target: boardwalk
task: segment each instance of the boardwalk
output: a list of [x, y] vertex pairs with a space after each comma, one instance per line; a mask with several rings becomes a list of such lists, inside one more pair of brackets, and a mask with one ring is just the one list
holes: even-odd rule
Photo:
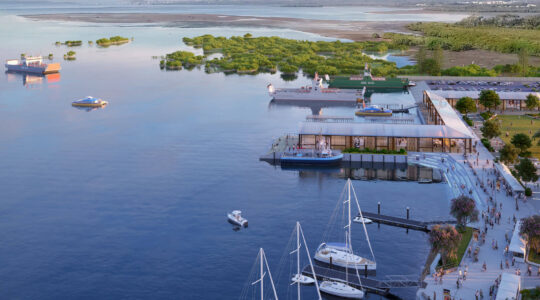
[[[375, 293], [381, 295], [388, 295], [390, 288], [407, 288], [420, 286], [420, 282], [418, 278], [412, 278], [409, 276], [398, 275], [394, 276], [387, 276], [388, 280], [381, 280], [362, 276], [358, 277], [355, 273], [351, 272], [347, 274], [343, 271], [338, 270], [315, 265], [314, 264], [314, 269], [318, 279], [321, 280], [332, 280], [346, 282], [350, 285], [357, 288], [361, 288], [371, 293]], [[311, 268], [308, 264], [303, 270], [302, 273], [307, 276], [313, 277]]]

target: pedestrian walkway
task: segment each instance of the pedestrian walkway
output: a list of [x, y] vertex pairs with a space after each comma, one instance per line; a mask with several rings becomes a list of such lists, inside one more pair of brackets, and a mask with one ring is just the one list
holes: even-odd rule
[[[515, 196], [509, 196], [503, 185], [499, 191], [496, 187], [497, 176], [494, 170], [493, 157], [489, 151], [476, 139], [478, 143], [477, 147], [478, 155], [470, 155], [466, 158], [461, 154], [427, 154], [425, 159], [422, 157], [418, 163], [427, 166], [434, 166], [443, 170], [446, 166], [445, 174], [455, 197], [464, 194], [473, 198], [476, 202], [479, 210], [484, 217], [479, 216], [479, 221], [469, 225], [478, 229], [482, 232], [486, 231], [484, 244], [481, 238], [471, 241], [471, 249], [479, 248], [478, 260], [474, 261], [473, 255], [465, 255], [457, 270], [448, 274], [443, 275], [440, 280], [432, 275], [425, 278], [426, 288], [417, 290], [417, 299], [444, 299], [442, 290], [449, 290], [452, 299], [474, 299], [482, 294], [484, 299], [495, 299], [497, 285], [500, 279], [501, 274], [505, 272], [515, 274], [519, 272], [522, 278], [522, 288], [530, 288], [540, 285], [540, 278], [537, 267], [533, 267], [531, 276], [527, 275], [528, 267], [526, 263], [512, 262], [512, 258], [505, 254], [505, 248], [508, 244], [507, 237], [511, 237], [514, 227], [514, 217], [518, 219], [530, 216], [537, 211], [532, 203], [537, 201], [516, 200]], [[443, 161], [444, 156], [451, 158]], [[496, 219], [500, 220], [498, 225]]]

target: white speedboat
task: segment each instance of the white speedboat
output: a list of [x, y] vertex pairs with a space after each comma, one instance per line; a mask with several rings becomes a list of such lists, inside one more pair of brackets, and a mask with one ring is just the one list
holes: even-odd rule
[[360, 270], [365, 270], [367, 266], [368, 271], [376, 270], [376, 264], [375, 262], [355, 254], [353, 252], [345, 243], [322, 243], [317, 250], [315, 254], [314, 259], [321, 262], [335, 266], [339, 266], [345, 268], [352, 268]]
[[247, 227], [249, 221], [241, 216], [241, 211], [237, 210], [235, 210], [230, 213], [227, 214], [228, 218], [228, 219], [230, 222], [239, 226], [243, 226]]
[[374, 222], [371, 219], [365, 218], [358, 216], [353, 219], [353, 222], [360, 223], [370, 224]]
[[297, 283], [304, 284], [302, 285], [307, 285], [315, 283], [315, 280], [312, 278], [311, 277], [300, 274], [296, 274], [291, 278], [292, 282]]
[[320, 290], [325, 293], [336, 296], [352, 299], [364, 299], [364, 292], [361, 290], [350, 286], [344, 283], [331, 281], [323, 281], [320, 285]]

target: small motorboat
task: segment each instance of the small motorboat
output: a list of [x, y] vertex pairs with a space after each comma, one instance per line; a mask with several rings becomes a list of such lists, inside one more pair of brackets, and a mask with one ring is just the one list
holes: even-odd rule
[[419, 180], [418, 183], [423, 184], [428, 184], [433, 182], [433, 180], [428, 178], [423, 178]]
[[359, 216], [356, 216], [353, 220], [353, 222], [360, 223], [370, 224], [374, 222], [372, 220], [367, 218], [363, 218]]
[[411, 87], [412, 87], [416, 86], [416, 82], [414, 81], [409, 81], [409, 82], [408, 86]]
[[358, 116], [392, 116], [392, 110], [387, 109], [380, 107], [376, 105], [372, 105], [365, 108], [362, 108], [354, 113]]
[[307, 285], [312, 284], [316, 281], [312, 278], [301, 274], [296, 274], [291, 278], [292, 282]]
[[350, 286], [346, 284], [341, 282], [327, 281], [323, 281], [320, 285], [320, 291], [332, 295], [344, 298], [355, 299], [364, 299], [364, 292], [361, 290]]
[[86, 98], [72, 102], [72, 106], [79, 107], [101, 107], [107, 105], [108, 103], [107, 101], [97, 98], [89, 96]]
[[241, 226], [247, 227], [248, 225], [248, 220], [242, 217], [241, 214], [242, 212], [238, 210], [235, 210], [230, 213], [227, 214], [228, 218], [228, 220], [232, 223], [236, 225]]

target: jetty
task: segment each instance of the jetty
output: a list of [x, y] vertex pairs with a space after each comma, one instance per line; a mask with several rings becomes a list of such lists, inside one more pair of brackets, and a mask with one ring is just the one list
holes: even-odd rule
[[[347, 284], [356, 288], [361, 288], [368, 292], [385, 296], [388, 295], [391, 288], [399, 288], [422, 287], [423, 283], [416, 276], [398, 275], [388, 275], [385, 280], [370, 278], [366, 276], [359, 276], [354, 272], [349, 271], [349, 275], [342, 271], [317, 265], [313, 265], [316, 276], [318, 280], [329, 280], [342, 282]], [[301, 274], [314, 278], [314, 276], [310, 265], [306, 265]]]
[[403, 218], [391, 216], [380, 214], [380, 202], [378, 205], [378, 213], [362, 212], [363, 217], [371, 220], [376, 223], [382, 224], [414, 230], [427, 232], [431, 231], [432, 225], [437, 224], [454, 224], [458, 223], [454, 220], [436, 221], [423, 221], [413, 220], [409, 219], [410, 213], [408, 206], [406, 212], [407, 217]]

